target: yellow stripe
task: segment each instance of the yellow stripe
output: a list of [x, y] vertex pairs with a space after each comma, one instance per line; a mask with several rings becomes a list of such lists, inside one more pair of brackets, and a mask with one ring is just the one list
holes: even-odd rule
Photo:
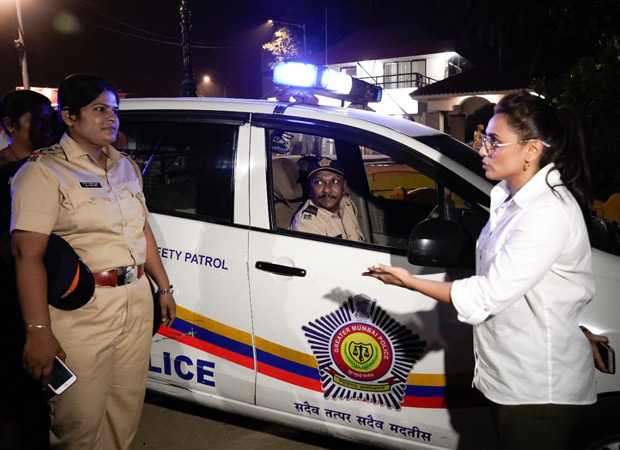
[[470, 386], [471, 384], [473, 375], [471, 373], [455, 374], [420, 374], [414, 373], [409, 375], [408, 380], [408, 385], [429, 386], [445, 386], [448, 384], [452, 386]]
[[237, 341], [247, 345], [252, 346], [252, 336], [251, 334], [224, 324], [213, 320], [177, 305], [176, 313], [179, 318], [200, 327]]
[[[213, 320], [177, 305], [177, 316], [181, 319], [194, 324], [200, 327], [245, 344], [252, 347], [252, 334], [248, 333]], [[408, 380], [408, 385], [429, 386], [446, 386], [448, 377], [450, 385], [471, 386], [472, 377], [472, 373], [458, 374], [422, 374], [414, 373], [409, 375]], [[291, 361], [315, 368], [319, 368], [314, 356], [288, 348], [262, 338], [256, 337], [256, 348]]]
[[266, 340], [256, 336], [256, 343], [257, 349], [268, 352], [275, 355], [289, 360], [295, 362], [303, 364], [314, 368], [318, 368], [318, 365], [314, 356], [303, 353]]

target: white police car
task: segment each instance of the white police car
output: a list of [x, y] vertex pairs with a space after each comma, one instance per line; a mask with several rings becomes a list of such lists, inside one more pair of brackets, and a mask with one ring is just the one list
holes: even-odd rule
[[[428, 278], [442, 280], [465, 275], [472, 269], [439, 267], [468, 265], [467, 247], [486, 220], [491, 184], [485, 179], [477, 153], [443, 133], [412, 122], [355, 109], [248, 100], [179, 98], [122, 100], [120, 117], [124, 149], [143, 167], [144, 189], [161, 255], [176, 292], [179, 314], [173, 328], [161, 328], [153, 339], [148, 387], [155, 391], [220, 409], [381, 447], [432, 448], [495, 448], [492, 425], [483, 399], [471, 387], [473, 365], [471, 328], [457, 320], [454, 309], [407, 290], [382, 285], [359, 274], [374, 263], [397, 265]], [[350, 194], [357, 207], [359, 221], [367, 242], [353, 242], [287, 230], [292, 216], [307, 196], [303, 166], [309, 155], [335, 157], [344, 165]], [[597, 276], [597, 296], [582, 313], [582, 324], [609, 337], [612, 344], [620, 345], [620, 258], [594, 249], [594, 269]], [[619, 443], [620, 375], [597, 374], [599, 401], [584, 429], [583, 442]], [[414, 266], [407, 261], [409, 231], [430, 216], [455, 222], [460, 233], [443, 236], [440, 227], [425, 251], [409, 252]], [[377, 94], [371, 87], [355, 88], [367, 100]]]

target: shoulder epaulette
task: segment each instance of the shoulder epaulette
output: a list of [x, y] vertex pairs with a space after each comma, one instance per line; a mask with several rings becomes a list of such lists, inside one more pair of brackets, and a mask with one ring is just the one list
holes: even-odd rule
[[42, 150], [38, 150], [33, 152], [32, 152], [28, 158], [29, 163], [30, 162], [37, 161], [41, 156], [45, 156], [47, 153], [47, 152]]
[[36, 161], [41, 157], [43, 156], [55, 154], [59, 152], [62, 152], [62, 149], [60, 145], [56, 144], [55, 146], [40, 149], [32, 152], [28, 158], [28, 161]]
[[316, 215], [318, 214], [318, 209], [316, 206], [312, 205], [308, 205], [303, 211], [305, 213]]

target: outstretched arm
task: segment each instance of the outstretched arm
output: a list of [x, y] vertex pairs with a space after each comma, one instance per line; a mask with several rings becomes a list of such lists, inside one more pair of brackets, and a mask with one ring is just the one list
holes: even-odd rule
[[450, 291], [452, 286], [452, 282], [444, 282], [424, 279], [413, 276], [405, 268], [388, 266], [382, 264], [378, 264], [368, 268], [368, 272], [361, 274], [364, 276], [369, 276], [380, 280], [385, 284], [398, 286], [419, 292], [441, 302], [451, 303], [451, 298]]

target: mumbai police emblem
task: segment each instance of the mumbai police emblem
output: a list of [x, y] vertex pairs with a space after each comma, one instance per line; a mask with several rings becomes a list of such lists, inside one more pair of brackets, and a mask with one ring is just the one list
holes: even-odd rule
[[426, 343], [410, 330], [392, 318], [373, 300], [364, 294], [351, 297], [335, 312], [309, 323], [302, 328], [318, 364], [320, 377], [325, 398], [348, 400], [354, 399], [398, 409], [404, 400], [408, 376], [415, 362], [420, 358]]

